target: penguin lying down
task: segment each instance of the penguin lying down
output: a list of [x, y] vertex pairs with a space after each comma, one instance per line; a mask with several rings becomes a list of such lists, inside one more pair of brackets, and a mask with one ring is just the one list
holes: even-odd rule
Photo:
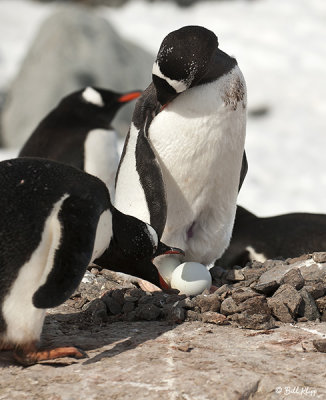
[[326, 215], [305, 213], [294, 213], [264, 218], [258, 217], [242, 207], [237, 205], [235, 222], [231, 241], [229, 246], [217, 264], [227, 268], [231, 268], [237, 265], [244, 267], [250, 261], [255, 260], [263, 262], [267, 259], [274, 259], [281, 258], [283, 259], [297, 257], [303, 254], [326, 250]]
[[0, 201], [0, 305], [0, 349], [13, 350], [15, 358], [20, 362], [27, 365], [43, 360], [47, 360], [65, 356], [82, 357], [82, 352], [73, 347], [63, 347], [39, 352], [37, 345], [42, 329], [46, 309], [57, 306], [66, 301], [78, 286], [89, 264], [98, 258], [106, 249], [112, 265], [117, 271], [132, 273], [159, 286], [159, 275], [151, 260], [158, 255], [169, 253], [182, 253], [181, 250], [169, 247], [160, 242], [158, 235], [150, 225], [118, 211], [111, 205], [109, 193], [104, 183], [97, 178], [70, 166], [44, 159], [20, 158], [0, 162], [0, 182], [2, 190]]

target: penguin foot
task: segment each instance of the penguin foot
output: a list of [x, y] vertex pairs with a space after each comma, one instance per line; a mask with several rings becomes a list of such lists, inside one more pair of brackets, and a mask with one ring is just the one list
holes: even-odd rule
[[81, 350], [74, 347], [59, 347], [54, 349], [38, 351], [35, 346], [29, 346], [27, 347], [20, 347], [14, 351], [14, 358], [21, 364], [25, 366], [32, 365], [38, 362], [56, 359], [58, 358], [69, 357], [77, 358], [78, 359], [87, 357], [86, 353]]

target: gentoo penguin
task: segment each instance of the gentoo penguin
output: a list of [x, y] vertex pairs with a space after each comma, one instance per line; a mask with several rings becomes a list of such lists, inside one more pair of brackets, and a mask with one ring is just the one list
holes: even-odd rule
[[17, 360], [24, 364], [30, 364], [42, 360], [66, 356], [81, 357], [83, 353], [72, 347], [42, 351], [38, 351], [37, 344], [40, 337], [46, 309], [57, 306], [69, 298], [79, 284], [86, 270], [87, 266], [107, 250], [112, 259], [115, 270], [131, 272], [159, 286], [159, 274], [151, 261], [157, 254], [180, 252], [161, 243], [157, 234], [151, 226], [131, 216], [125, 215], [118, 211], [111, 205], [109, 193], [104, 183], [99, 179], [73, 167], [49, 160], [33, 158], [19, 158], [0, 162], [0, 183], [1, 187], [0, 212], [0, 349], [14, 349]]
[[231, 268], [237, 265], [244, 267], [250, 261], [254, 260], [263, 262], [267, 259], [280, 259], [293, 258], [304, 254], [326, 250], [326, 215], [321, 214], [299, 213], [294, 213], [262, 218], [258, 217], [242, 207], [238, 205], [236, 215], [231, 241], [229, 246], [217, 264], [226, 268]]
[[[185, 260], [208, 264], [221, 256], [229, 243], [236, 210], [236, 199], [247, 169], [244, 147], [246, 124], [246, 84], [236, 60], [219, 49], [217, 38], [214, 33], [200, 26], [186, 26], [167, 35], [162, 43], [152, 69], [152, 82], [137, 101], [131, 125], [117, 173], [115, 206], [122, 212], [130, 214], [152, 224], [157, 232], [163, 232], [163, 238], [172, 244], [185, 250]], [[157, 210], [157, 199], [161, 199], [161, 204], [165, 205], [164, 212]], [[123, 189], [128, 185], [128, 193]]]
[[113, 118], [122, 105], [138, 97], [142, 92], [135, 91], [122, 94], [109, 90], [92, 87], [87, 87], [81, 90], [74, 92], [63, 98], [55, 108], [41, 121], [20, 151], [19, 156], [40, 157], [50, 159], [74, 166], [100, 178], [107, 186], [112, 197], [114, 193], [114, 182], [119, 160], [117, 148], [117, 136], [111, 125]]

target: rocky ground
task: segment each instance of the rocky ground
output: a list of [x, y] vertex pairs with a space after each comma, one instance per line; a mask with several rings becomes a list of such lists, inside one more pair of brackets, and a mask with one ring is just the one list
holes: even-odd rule
[[78, 360], [65, 358], [24, 368], [14, 363], [11, 352], [0, 353], [1, 376], [0, 381], [0, 399], [48, 399], [52, 400], [97, 399], [215, 399], [271, 399], [326, 398], [325, 370], [326, 360], [326, 253], [315, 253], [298, 258], [284, 261], [270, 260], [262, 264], [254, 262], [241, 269], [227, 271], [217, 266], [211, 270], [217, 290], [192, 297], [181, 295], [175, 291], [150, 293], [142, 290], [136, 280], [131, 280], [121, 275], [94, 268], [87, 272], [78, 290], [66, 303], [48, 313], [42, 337], [42, 347], [74, 345], [83, 349], [87, 354], [87, 358]]

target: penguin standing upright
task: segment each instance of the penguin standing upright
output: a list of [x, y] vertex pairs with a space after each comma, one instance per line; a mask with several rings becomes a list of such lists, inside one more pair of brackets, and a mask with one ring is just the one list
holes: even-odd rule
[[[236, 199], [247, 170], [247, 165], [244, 149], [246, 122], [246, 85], [236, 60], [219, 49], [217, 38], [214, 33], [200, 26], [187, 26], [168, 34], [163, 41], [153, 66], [152, 82], [137, 102], [117, 174], [115, 206], [122, 212], [133, 215], [151, 224], [158, 232], [163, 231], [163, 238], [172, 244], [185, 250], [185, 259], [208, 264], [221, 256], [230, 240], [236, 209]], [[165, 212], [158, 213], [152, 198], [157, 190], [165, 200]], [[143, 165], [147, 153], [155, 158], [150, 170]], [[127, 184], [128, 194], [123, 190]]]
[[141, 91], [135, 91], [122, 94], [109, 90], [91, 87], [87, 87], [81, 90], [74, 92], [63, 98], [55, 108], [41, 121], [20, 151], [19, 156], [40, 157], [50, 159], [74, 166], [100, 178], [107, 186], [112, 197], [114, 193], [114, 182], [119, 160], [117, 148], [117, 136], [111, 125], [113, 118], [122, 105], [140, 96]]
[[0, 349], [15, 348], [15, 356], [22, 364], [29, 364], [42, 360], [66, 356], [82, 357], [82, 353], [74, 347], [38, 351], [37, 345], [41, 332], [45, 315], [45, 309], [57, 306], [69, 298], [79, 284], [89, 264], [99, 257], [106, 251], [115, 270], [132, 274], [148, 280], [157, 285], [160, 284], [159, 275], [151, 260], [159, 254], [182, 251], [164, 245], [155, 231], [151, 226], [131, 216], [122, 214], [111, 205], [108, 189], [101, 180], [73, 167], [49, 160], [33, 158], [19, 158], [0, 162], [0, 183], [1, 187], [0, 208]]

